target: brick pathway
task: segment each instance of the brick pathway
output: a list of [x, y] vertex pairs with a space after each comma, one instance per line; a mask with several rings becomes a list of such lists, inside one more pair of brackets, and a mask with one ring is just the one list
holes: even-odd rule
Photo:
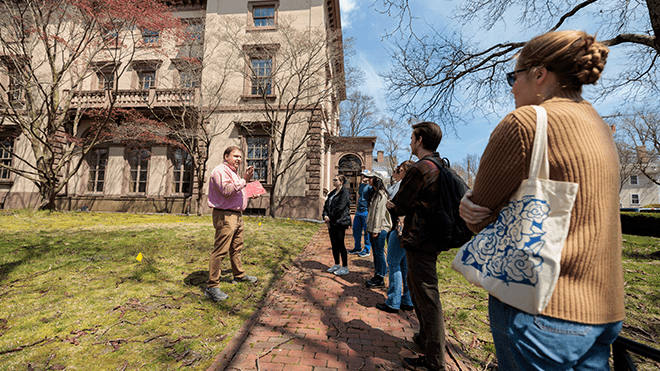
[[[277, 371], [394, 370], [402, 370], [401, 361], [403, 357], [413, 357], [419, 349], [412, 341], [412, 335], [419, 327], [414, 312], [385, 313], [375, 308], [375, 304], [385, 300], [387, 287], [368, 289], [364, 284], [373, 274], [373, 257], [361, 258], [349, 254], [350, 275], [336, 276], [325, 271], [334, 264], [327, 230], [322, 227], [277, 286], [269, 294], [263, 307], [252, 316], [211, 366], [208, 371], [257, 370]], [[460, 353], [448, 339], [447, 370], [474, 370], [460, 361]], [[349, 228], [346, 235], [346, 247], [353, 248], [352, 232]]]

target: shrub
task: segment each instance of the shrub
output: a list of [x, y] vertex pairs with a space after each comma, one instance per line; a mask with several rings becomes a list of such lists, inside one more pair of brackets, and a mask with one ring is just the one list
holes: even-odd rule
[[622, 233], [641, 236], [647, 236], [660, 237], [660, 213], [622, 212], [621, 215]]

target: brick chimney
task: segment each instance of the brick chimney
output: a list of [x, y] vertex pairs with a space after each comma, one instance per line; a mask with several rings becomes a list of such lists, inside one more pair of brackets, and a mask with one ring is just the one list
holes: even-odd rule
[[647, 163], [648, 161], [648, 157], [647, 150], [645, 146], [637, 146], [636, 148], [636, 152], [637, 158], [640, 163]]
[[377, 162], [379, 163], [383, 163], [384, 161], [384, 152], [382, 151], [378, 151], [377, 154]]

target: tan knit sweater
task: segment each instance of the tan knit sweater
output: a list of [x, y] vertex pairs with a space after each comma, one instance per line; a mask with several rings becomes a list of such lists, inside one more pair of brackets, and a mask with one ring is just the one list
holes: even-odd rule
[[[566, 320], [591, 324], [601, 324], [619, 321], [625, 318], [623, 299], [622, 241], [619, 208], [619, 161], [611, 131], [590, 104], [582, 99], [577, 92], [553, 98], [542, 103], [548, 114], [548, 151], [551, 179], [579, 183], [579, 189], [571, 217], [570, 229], [562, 254], [560, 276], [549, 304], [542, 314]], [[482, 223], [469, 227], [477, 232], [497, 218], [497, 214], [528, 174], [536, 122], [535, 110], [529, 105], [517, 109], [506, 116], [494, 130], [482, 157], [474, 185], [472, 201], [494, 211], [493, 215]]]

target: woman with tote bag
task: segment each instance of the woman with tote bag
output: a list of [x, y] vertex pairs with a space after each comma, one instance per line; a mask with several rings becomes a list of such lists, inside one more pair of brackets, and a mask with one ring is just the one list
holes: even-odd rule
[[[461, 269], [478, 267], [480, 278], [506, 277], [510, 279], [497, 294], [489, 290], [489, 314], [499, 367], [503, 370], [557, 370], [608, 369], [610, 345], [617, 337], [625, 317], [623, 299], [622, 241], [619, 210], [619, 169], [617, 152], [610, 129], [590, 104], [581, 97], [583, 84], [596, 84], [605, 66], [608, 49], [592, 36], [580, 31], [561, 31], [543, 34], [527, 42], [519, 54], [514, 70], [506, 75], [514, 96], [516, 109], [505, 117], [493, 131], [480, 163], [473, 190], [465, 194], [460, 207], [461, 214], [472, 230], [480, 233], [460, 250], [454, 262]], [[535, 274], [543, 259], [516, 272], [506, 259], [516, 254], [530, 259], [518, 263], [526, 264], [542, 254], [537, 253], [544, 247], [542, 239], [533, 240], [524, 230], [519, 236], [527, 246], [537, 243], [530, 255], [508, 249], [504, 255], [493, 257], [481, 249], [479, 258], [465, 249], [469, 243], [474, 250], [486, 232], [496, 226], [511, 228], [510, 221], [522, 217], [513, 197], [528, 180], [537, 127], [537, 110], [540, 122], [546, 123], [547, 146], [540, 155], [547, 155], [545, 165], [550, 181], [576, 184], [574, 198], [566, 216], [566, 231], [558, 250], [555, 283], [551, 281], [546, 300], [536, 314], [521, 310], [514, 300], [506, 304], [497, 297], [507, 297], [506, 286], [516, 279], [515, 274], [522, 273], [519, 283], [530, 285], [548, 279]], [[564, 233], [544, 226], [542, 218], [527, 227], [533, 234], [548, 235]], [[511, 241], [499, 241], [495, 236], [493, 244], [512, 246]], [[546, 206], [544, 217], [552, 214], [552, 208]], [[568, 191], [553, 196], [569, 198]]]

